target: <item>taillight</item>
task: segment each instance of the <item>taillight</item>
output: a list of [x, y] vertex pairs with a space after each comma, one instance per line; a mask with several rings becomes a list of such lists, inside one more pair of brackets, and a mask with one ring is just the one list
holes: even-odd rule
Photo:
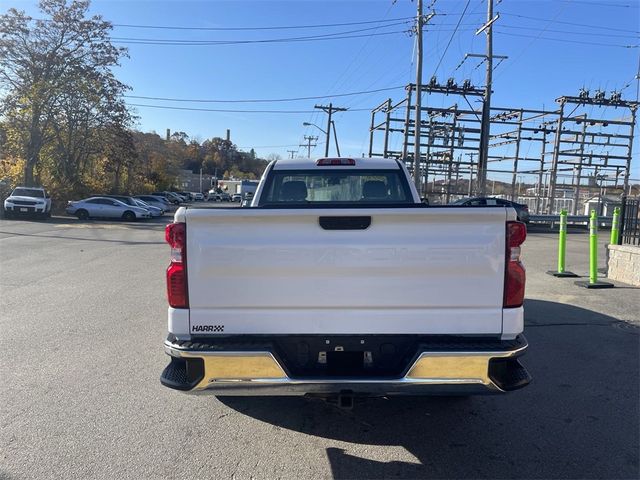
[[171, 262], [166, 272], [168, 302], [171, 307], [176, 308], [189, 308], [188, 297], [186, 262], [186, 223], [173, 223], [166, 226], [165, 233], [165, 239], [171, 248]]
[[526, 275], [524, 267], [520, 260], [521, 246], [524, 242], [526, 238], [526, 225], [521, 222], [509, 221], [506, 225], [506, 247], [505, 270], [505, 281], [503, 307], [508, 308], [520, 307], [523, 304], [524, 298]]

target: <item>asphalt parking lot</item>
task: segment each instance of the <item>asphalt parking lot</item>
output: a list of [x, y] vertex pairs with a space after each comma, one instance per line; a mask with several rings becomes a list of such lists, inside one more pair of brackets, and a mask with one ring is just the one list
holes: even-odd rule
[[[543, 273], [555, 267], [555, 236], [543, 227], [532, 228], [523, 250], [528, 272], [526, 332], [531, 347], [523, 361], [535, 379], [529, 387], [507, 395], [464, 398], [371, 399], [346, 412], [320, 401], [297, 398], [224, 398], [188, 396], [162, 387], [157, 379], [167, 361], [161, 345], [166, 331], [165, 272], [169, 251], [163, 240], [163, 220], [132, 224], [100, 221], [81, 223], [74, 219], [58, 217], [49, 222], [0, 220], [0, 425], [0, 479], [43, 478], [408, 478], [639, 478], [640, 340], [639, 331], [640, 289], [620, 284], [612, 290], [587, 290], [573, 285], [572, 279], [557, 279]], [[567, 268], [586, 276], [588, 238], [583, 229], [569, 233]]]

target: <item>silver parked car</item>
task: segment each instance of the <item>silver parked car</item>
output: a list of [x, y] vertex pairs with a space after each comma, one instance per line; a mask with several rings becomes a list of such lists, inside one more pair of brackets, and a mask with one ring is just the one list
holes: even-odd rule
[[165, 213], [169, 211], [171, 207], [171, 203], [164, 197], [155, 195], [138, 195], [133, 198], [141, 200], [146, 203], [152, 206], [162, 209]]
[[148, 209], [137, 206], [128, 205], [114, 198], [102, 197], [91, 197], [77, 201], [70, 201], [66, 209], [67, 214], [76, 216], [81, 220], [85, 220], [89, 218], [119, 218], [127, 221], [131, 221], [142, 218], [150, 218], [151, 214]]
[[150, 205], [147, 203], [139, 199], [136, 198], [132, 199], [136, 202], [137, 206], [147, 209], [151, 214], [152, 217], [160, 217], [164, 214], [164, 210], [160, 208]]

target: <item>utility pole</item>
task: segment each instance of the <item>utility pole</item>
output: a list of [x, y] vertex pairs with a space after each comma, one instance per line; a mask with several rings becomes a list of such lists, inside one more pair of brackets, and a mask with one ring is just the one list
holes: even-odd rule
[[389, 142], [389, 133], [391, 113], [392, 104], [392, 100], [393, 99], [389, 98], [386, 105], [385, 110], [386, 121], [385, 122], [384, 144], [383, 151], [383, 155], [386, 159], [388, 150]]
[[[587, 132], [587, 122], [583, 121], [579, 150], [580, 156], [579, 161], [576, 169], [577, 177], [575, 181], [574, 201], [572, 207], [572, 215], [577, 215], [577, 210], [578, 204], [580, 197], [580, 185], [582, 178], [582, 165], [584, 161], [583, 154], [584, 156], [585, 143]], [[585, 121], [588, 115], [584, 114]]]
[[319, 138], [316, 136], [309, 136], [305, 135], [304, 138], [307, 142], [307, 144], [301, 144], [298, 146], [303, 147], [307, 147], [308, 153], [308, 154], [307, 158], [311, 158], [310, 157], [311, 148], [318, 146], [314, 143], [312, 146], [312, 142], [314, 142]]
[[466, 153], [466, 155], [470, 157], [470, 166], [468, 192], [468, 196], [471, 197], [473, 192], [472, 186], [473, 182], [473, 174], [474, 158], [473, 158], [475, 154], [474, 152]]
[[488, 150], [490, 130], [490, 118], [491, 98], [492, 82], [493, 60], [492, 26], [494, 22], [499, 17], [493, 18], [493, 0], [487, 0], [487, 20], [484, 26], [479, 29], [476, 34], [486, 30], [486, 60], [487, 64], [486, 71], [486, 83], [483, 106], [480, 139], [480, 147], [478, 163], [478, 173], [477, 177], [479, 193], [480, 196], [485, 196], [486, 192], [486, 174], [488, 162]]
[[325, 152], [324, 156], [328, 157], [329, 153], [330, 139], [332, 123], [332, 114], [335, 112], [346, 111], [349, 109], [338, 107], [334, 107], [331, 102], [328, 106], [320, 105], [315, 105], [314, 108], [323, 110], [324, 112], [328, 114], [326, 136]]
[[552, 162], [548, 186], [548, 195], [547, 214], [554, 214], [554, 204], [557, 174], [558, 165], [562, 140], [561, 141], [563, 127], [565, 100], [561, 98], [559, 116], [555, 133], [554, 144], [552, 155]]
[[421, 109], [422, 87], [423, 40], [422, 36], [423, 10], [423, 5], [422, 0], [417, 0], [417, 6], [416, 29], [416, 51], [417, 55], [416, 66], [416, 90], [415, 113], [414, 140], [414, 181], [418, 194], [421, 195], [421, 173], [420, 169], [421, 159], [420, 147], [421, 139]]
[[294, 157], [295, 152], [296, 154], [296, 150], [287, 150], [287, 152], [291, 155], [290, 158], [293, 159]]
[[423, 4], [422, 0], [417, 0], [417, 10], [415, 30], [416, 36], [416, 96], [415, 107], [414, 146], [414, 180], [416, 188], [420, 195], [422, 191], [421, 186], [421, 155], [420, 151], [421, 137], [422, 79], [423, 49], [423, 25], [429, 21], [436, 14], [433, 12], [423, 19]]
[[[411, 102], [412, 88], [410, 85], [407, 89], [407, 94], [406, 103], [407, 101], [405, 122], [403, 135], [403, 139], [402, 160], [406, 163], [408, 155], [408, 147], [409, 129], [411, 113]], [[372, 130], [373, 128], [373, 121], [372, 123]], [[369, 155], [371, 157], [371, 151]]]
[[541, 201], [543, 196], [544, 188], [545, 183], [543, 183], [544, 170], [545, 166], [545, 160], [547, 140], [547, 134], [548, 132], [546, 124], [543, 124], [543, 132], [541, 152], [540, 163], [540, 167], [538, 176], [536, 196], [535, 211], [537, 215], [541, 214], [544, 207], [544, 201], [541, 206]]
[[516, 187], [519, 157], [520, 153], [520, 147], [522, 132], [522, 123], [523, 111], [521, 108], [518, 113], [518, 127], [516, 140], [515, 147], [514, 161], [511, 188], [511, 201], [517, 201]]
[[332, 121], [331, 124], [332, 124], [333, 132], [334, 139], [336, 147], [338, 157], [341, 157], [339, 147], [336, 130], [334, 121]]

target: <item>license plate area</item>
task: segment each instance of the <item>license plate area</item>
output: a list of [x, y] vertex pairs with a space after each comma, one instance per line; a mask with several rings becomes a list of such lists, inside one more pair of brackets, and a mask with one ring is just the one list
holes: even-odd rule
[[356, 376], [364, 374], [365, 368], [365, 351], [328, 351], [326, 354], [327, 373], [332, 376]]
[[415, 358], [417, 349], [417, 336], [365, 335], [348, 335], [332, 336], [310, 335], [300, 336], [288, 335], [274, 338], [273, 341], [278, 360], [291, 378], [337, 378], [344, 377], [367, 378], [396, 378], [402, 376]]

